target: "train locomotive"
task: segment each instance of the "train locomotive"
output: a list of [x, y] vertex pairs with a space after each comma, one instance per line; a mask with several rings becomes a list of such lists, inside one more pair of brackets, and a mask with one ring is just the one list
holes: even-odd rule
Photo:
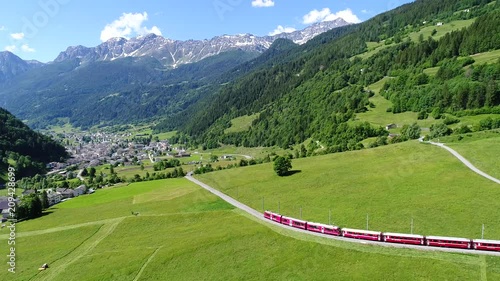
[[301, 220], [285, 216], [269, 211], [264, 211], [264, 217], [274, 222], [301, 229], [322, 234], [336, 236], [340, 236], [348, 238], [391, 243], [418, 245], [425, 247], [439, 247], [463, 249], [491, 251], [496, 251], [500, 252], [500, 241], [494, 240], [472, 239], [452, 237], [432, 236], [427, 236], [410, 234], [383, 232], [346, 228]]

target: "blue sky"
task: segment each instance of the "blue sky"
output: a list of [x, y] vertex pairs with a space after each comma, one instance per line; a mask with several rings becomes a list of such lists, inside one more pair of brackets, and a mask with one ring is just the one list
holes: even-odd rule
[[9, 50], [24, 59], [35, 59], [45, 62], [52, 60], [69, 46], [82, 45], [89, 47], [96, 46], [111, 37], [118, 36], [128, 38], [147, 33], [156, 33], [168, 38], [179, 40], [198, 39], [208, 39], [218, 35], [229, 34], [250, 33], [261, 36], [281, 31], [289, 31], [302, 29], [315, 22], [333, 19], [340, 16], [351, 22], [365, 21], [375, 15], [412, 1], [408, 0], [363, 1], [357, 0], [192, 0], [123, 0], [119, 1], [103, 0], [44, 0], [20, 1], [0, 0], [0, 51]]

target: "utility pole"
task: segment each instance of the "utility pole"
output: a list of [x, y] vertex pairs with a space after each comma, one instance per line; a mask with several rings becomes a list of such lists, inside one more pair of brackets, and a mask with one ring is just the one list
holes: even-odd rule
[[411, 218], [411, 234], [413, 234], [413, 218]]
[[366, 220], [366, 229], [369, 230], [369, 216], [367, 213]]
[[484, 234], [485, 226], [486, 225], [482, 224], [482, 232], [481, 239], [484, 239]]
[[300, 219], [302, 219], [302, 207], [300, 207]]
[[329, 225], [331, 225], [331, 208], [329, 211]]

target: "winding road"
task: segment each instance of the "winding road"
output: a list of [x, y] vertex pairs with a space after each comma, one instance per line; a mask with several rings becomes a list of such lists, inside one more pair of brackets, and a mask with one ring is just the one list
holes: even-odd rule
[[449, 147], [442, 143], [436, 143], [431, 141], [425, 142], [424, 142], [422, 138], [419, 140], [424, 143], [427, 143], [437, 146], [438, 146], [445, 149], [455, 156], [458, 159], [470, 169], [476, 173], [490, 180], [499, 184], [500, 184], [500, 179], [498, 179], [480, 170], [472, 164], [455, 150]]
[[436, 251], [454, 253], [500, 256], [500, 252], [495, 252], [472, 250], [433, 247], [391, 243], [372, 241], [347, 238], [339, 236], [332, 236], [291, 227], [271, 221], [263, 217], [263, 213], [259, 212], [223, 193], [196, 179], [192, 177], [190, 172], [185, 178], [224, 200], [235, 207], [244, 211], [249, 214], [266, 223], [279, 227], [309, 235], [312, 235], [335, 240], [355, 243], [380, 246], [384, 247], [403, 248], [414, 249], [426, 251]]

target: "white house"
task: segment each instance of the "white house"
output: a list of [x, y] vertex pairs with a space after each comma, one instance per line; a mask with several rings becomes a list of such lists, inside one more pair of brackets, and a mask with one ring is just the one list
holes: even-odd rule
[[75, 197], [85, 194], [86, 188], [86, 186], [84, 185], [80, 185], [80, 186], [74, 189], [74, 195]]
[[62, 198], [63, 198], [61, 194], [54, 192], [51, 193], [47, 195], [49, 203], [49, 205], [53, 205], [61, 202]]

